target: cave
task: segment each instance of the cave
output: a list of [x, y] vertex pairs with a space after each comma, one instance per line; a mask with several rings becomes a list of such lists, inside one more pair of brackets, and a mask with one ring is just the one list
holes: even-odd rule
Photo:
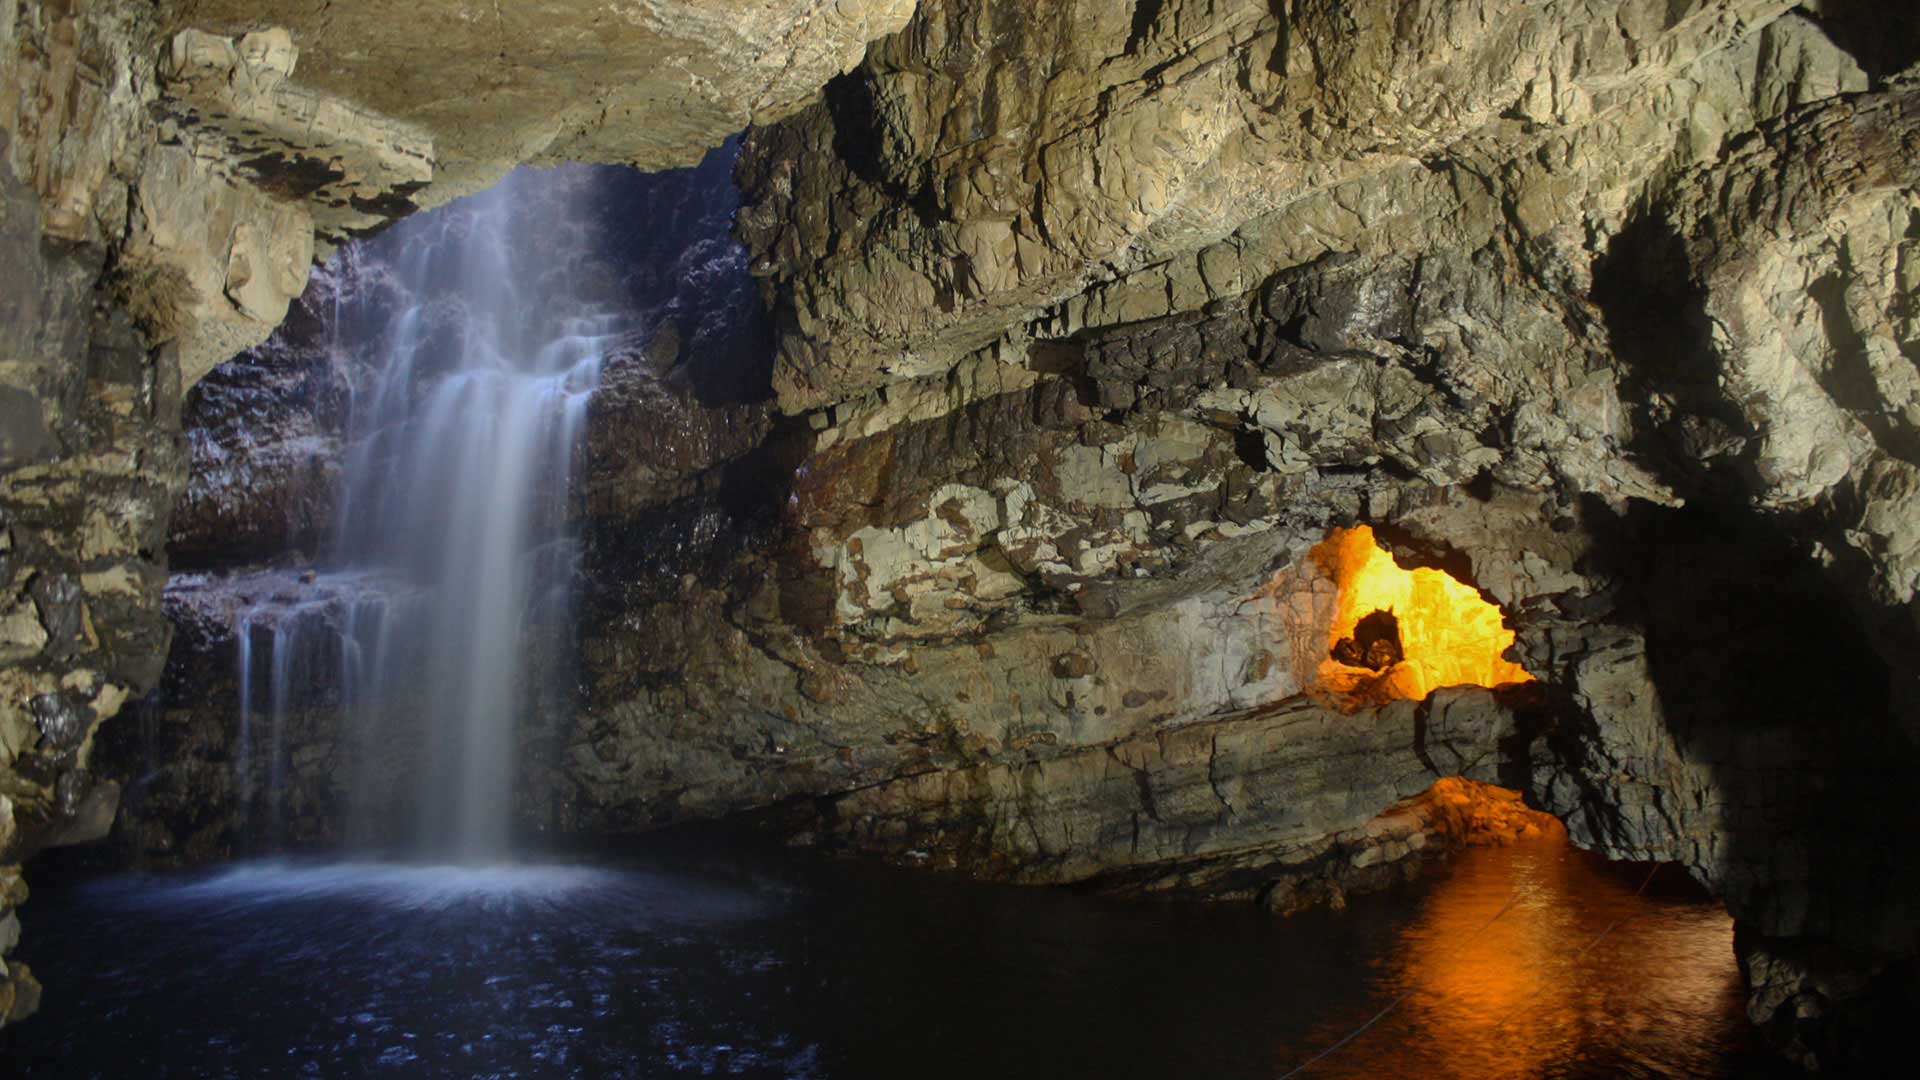
[[23, 0], [0, 11], [0, 1057], [9, 1075], [1383, 1076], [1882, 1074], [1920, 992], [1914, 801], [1920, 743], [1920, 16], [1856, 4], [1449, 3], [1009, 5], [966, 0], [736, 1], [614, 10], [422, 0], [399, 25], [389, 5]]

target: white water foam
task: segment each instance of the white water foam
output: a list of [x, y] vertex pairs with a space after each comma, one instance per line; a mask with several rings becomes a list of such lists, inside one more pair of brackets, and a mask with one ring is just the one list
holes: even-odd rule
[[574, 865], [507, 864], [466, 866], [365, 862], [319, 864], [267, 861], [231, 867], [208, 878], [168, 890], [174, 898], [187, 902], [252, 904], [292, 900], [359, 900], [398, 910], [437, 910], [465, 904], [507, 901], [551, 903], [588, 891], [613, 887], [623, 880], [620, 874], [603, 869]]
[[617, 923], [632, 926], [669, 922], [700, 922], [746, 918], [765, 909], [763, 899], [747, 891], [685, 877], [570, 863], [418, 864], [377, 861], [313, 862], [274, 859], [239, 864], [206, 876], [175, 880], [148, 876], [103, 885], [149, 907], [188, 910], [207, 917], [238, 916], [291, 904], [323, 903], [337, 907], [367, 906], [384, 912], [410, 915], [527, 909], [573, 909], [602, 918], [617, 912]]

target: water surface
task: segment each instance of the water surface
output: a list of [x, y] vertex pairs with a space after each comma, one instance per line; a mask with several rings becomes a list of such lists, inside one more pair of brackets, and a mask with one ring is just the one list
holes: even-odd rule
[[189, 876], [124, 876], [55, 882], [34, 895], [21, 952], [47, 983], [42, 1015], [0, 1036], [0, 1053], [25, 1076], [766, 1077], [1080, 1077], [1278, 1078], [1401, 998], [1399, 1007], [1302, 1076], [1761, 1076], [1743, 1017], [1729, 921], [1715, 905], [1624, 874], [1555, 842], [1466, 852], [1450, 868], [1399, 894], [1357, 899], [1348, 910], [1274, 919], [1244, 908], [1117, 903], [1061, 890], [995, 888], [860, 865], [756, 854], [678, 851], [614, 861], [464, 868], [272, 862]]

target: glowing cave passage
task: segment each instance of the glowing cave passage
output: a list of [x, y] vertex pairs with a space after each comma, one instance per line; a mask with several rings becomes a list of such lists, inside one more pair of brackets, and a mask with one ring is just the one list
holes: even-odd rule
[[1461, 685], [1491, 687], [1533, 680], [1527, 670], [1502, 656], [1515, 640], [1498, 607], [1482, 598], [1478, 590], [1435, 568], [1404, 569], [1377, 543], [1371, 527], [1360, 525], [1336, 530], [1308, 553], [1311, 560], [1337, 587], [1334, 612], [1316, 682], [1325, 690], [1375, 699], [1421, 699], [1436, 688]]

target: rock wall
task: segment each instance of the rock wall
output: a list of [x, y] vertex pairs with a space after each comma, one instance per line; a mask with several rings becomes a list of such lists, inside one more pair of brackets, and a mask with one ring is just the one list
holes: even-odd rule
[[[1912, 992], [1911, 783], [1916, 763], [1913, 455], [1915, 148], [1916, 20], [1850, 4], [1186, 4], [928, 4], [814, 106], [748, 139], [741, 223], [781, 334], [773, 383], [793, 428], [774, 456], [796, 466], [791, 485], [707, 532], [755, 539], [663, 572], [609, 540], [594, 571], [604, 603], [587, 627], [592, 691], [572, 753], [582, 821], [615, 828], [783, 802], [782, 828], [1020, 880], [1088, 880], [1258, 848], [1270, 881], [1287, 876], [1272, 817], [1183, 781], [1188, 770], [1274, 794], [1328, 837], [1350, 828], [1337, 778], [1199, 752], [1211, 732], [1282, 725], [1294, 628], [1271, 616], [1272, 583], [1332, 526], [1368, 521], [1407, 559], [1448, 566], [1504, 606], [1543, 692], [1490, 741], [1488, 767], [1564, 818], [1577, 842], [1621, 858], [1677, 860], [1729, 900], [1754, 977], [1752, 1014], [1799, 1061], [1836, 1063], [1868, 1051], [1875, 1005]], [[1317, 754], [1368, 753], [1363, 718]], [[1363, 798], [1371, 814], [1405, 790]]]
[[130, 164], [129, 113], [139, 102], [130, 58], [153, 37], [136, 16], [51, 22], [11, 4], [0, 15], [0, 159], [0, 409], [0, 1025], [31, 1012], [38, 1001], [37, 983], [24, 966], [5, 961], [19, 935], [14, 910], [28, 895], [17, 864], [45, 845], [98, 839], [112, 823], [118, 785], [94, 781], [90, 761], [98, 725], [155, 684], [170, 632], [158, 608], [167, 512], [185, 484], [185, 460], [178, 438], [181, 385], [177, 350], [155, 347], [100, 282], [110, 256], [97, 244], [100, 216], [127, 216], [124, 185], [107, 208], [92, 205], [107, 175]]

